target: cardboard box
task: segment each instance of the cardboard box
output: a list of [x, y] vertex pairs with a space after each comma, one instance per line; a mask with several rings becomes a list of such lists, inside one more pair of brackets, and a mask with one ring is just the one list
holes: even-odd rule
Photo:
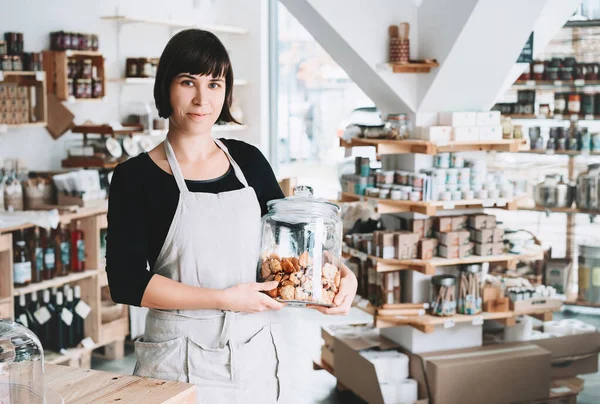
[[400, 232], [395, 234], [395, 250], [396, 254], [395, 258], [400, 259], [413, 259], [417, 258], [418, 248], [418, 242], [420, 238], [420, 234], [409, 232]]
[[459, 258], [464, 258], [469, 257], [473, 255], [474, 247], [474, 243], [470, 243], [459, 246], [459, 253], [458, 251]]
[[475, 243], [475, 249], [474, 251], [475, 255], [482, 256], [488, 256], [493, 255], [493, 249], [494, 245], [491, 243], [482, 244], [480, 243]]
[[533, 298], [525, 300], [514, 301], [510, 301], [510, 310], [517, 313], [526, 312], [531, 312], [537, 310], [547, 310], [552, 311], [557, 310], [561, 308], [563, 303], [560, 299], [540, 297], [538, 298]]
[[416, 380], [418, 384], [418, 400], [414, 404], [429, 404], [426, 377], [419, 357], [401, 348], [396, 344], [382, 337], [378, 339], [343, 338], [335, 338], [334, 351], [334, 359], [336, 366], [335, 374], [338, 382], [370, 404], [384, 404], [380, 381], [373, 364], [366, 358], [361, 355], [360, 351], [370, 349], [390, 350], [391, 349], [398, 350], [409, 357], [409, 378]]
[[478, 347], [482, 346], [483, 338], [483, 325], [475, 326], [471, 323], [457, 323], [454, 327], [446, 328], [442, 325], [438, 325], [433, 333], [424, 333], [410, 326], [405, 326], [385, 328], [380, 329], [380, 335], [396, 343], [400, 346], [409, 351], [416, 354], [455, 349]]
[[509, 302], [510, 300], [507, 296], [502, 298], [498, 298], [493, 300], [486, 301], [488, 302], [483, 303], [483, 310], [486, 312], [505, 312], [509, 311], [509, 306], [510, 308]]
[[438, 115], [438, 121], [440, 125], [443, 125], [455, 127], [472, 127], [477, 125], [477, 112], [440, 112]]
[[448, 232], [453, 230], [452, 225], [453, 227], [452, 217], [436, 217], [434, 221], [434, 228], [436, 232]]
[[321, 326], [321, 336], [324, 341], [324, 343], [329, 349], [333, 350], [334, 344], [334, 340], [336, 336], [362, 336], [366, 338], [377, 338], [379, 334], [379, 329], [374, 328], [372, 323], [370, 324], [333, 324]]
[[460, 216], [453, 216], [451, 217], [452, 221], [452, 230], [454, 231], [466, 229], [468, 226], [468, 217], [464, 215]]
[[436, 239], [430, 238], [428, 239], [421, 239], [419, 242], [419, 246], [418, 259], [425, 260], [431, 260], [436, 254], [437, 250], [438, 240]]
[[469, 227], [473, 229], [488, 229], [496, 228], [496, 220], [495, 216], [491, 215], [486, 215], [482, 214], [480, 215], [473, 215], [469, 216]]
[[432, 218], [427, 218], [429, 219], [424, 219], [424, 236], [425, 238], [429, 238], [433, 237], [433, 224], [434, 222]]
[[547, 397], [551, 382], [550, 373], [551, 352], [534, 344], [503, 344], [502, 346], [496, 345], [450, 351], [420, 354], [423, 361], [432, 401], [436, 404], [472, 403], [501, 404], [520, 402]]
[[451, 141], [452, 137], [452, 128], [449, 126], [431, 126], [427, 127], [421, 127], [419, 133], [419, 137], [423, 140], [430, 141], [434, 143], [447, 143]]
[[402, 226], [404, 230], [415, 233], [419, 234], [420, 238], [425, 238], [425, 219], [417, 219], [409, 218], [402, 220]]
[[469, 243], [469, 239], [470, 235], [469, 231], [454, 231], [450, 232], [442, 232], [438, 233], [438, 239], [440, 243], [446, 246], [459, 246], [464, 245]]
[[494, 229], [471, 229], [470, 232], [470, 236], [472, 241], [477, 242], [481, 244], [493, 243], [494, 237]]
[[487, 112], [478, 112], [476, 118], [476, 122], [477, 126], [496, 126], [501, 125], [501, 115], [500, 111], [489, 111]]
[[381, 258], [386, 259], [394, 259], [396, 255], [394, 237], [395, 237], [393, 232], [378, 231], [374, 233], [376, 255]]
[[447, 246], [440, 244], [438, 247], [438, 255], [441, 257], [450, 259], [454, 259], [459, 258], [459, 250], [460, 250], [459, 246]]
[[479, 128], [477, 127], [455, 127], [453, 130], [453, 140], [457, 142], [473, 142], [478, 141], [480, 137]]
[[503, 228], [496, 228], [494, 229], [493, 230], [493, 243], [503, 243], [504, 233], [505, 233]]
[[502, 126], [498, 125], [497, 126], [479, 127], [479, 135], [478, 139], [482, 141], [490, 141], [488, 142], [498, 141], [503, 139]]
[[322, 362], [323, 362], [330, 367], [330, 368], [335, 369], [334, 364], [334, 352], [327, 347], [327, 346], [323, 345], [321, 348], [321, 358]]
[[501, 241], [500, 243], [493, 243], [492, 246], [492, 254], [495, 255], [500, 255], [504, 253], [504, 245]]

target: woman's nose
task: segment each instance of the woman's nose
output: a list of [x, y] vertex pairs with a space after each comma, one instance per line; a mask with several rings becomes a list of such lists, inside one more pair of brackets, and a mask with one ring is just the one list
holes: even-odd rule
[[199, 87], [196, 91], [193, 101], [194, 105], [202, 105], [203, 103], [207, 103], [207, 90], [200, 88]]

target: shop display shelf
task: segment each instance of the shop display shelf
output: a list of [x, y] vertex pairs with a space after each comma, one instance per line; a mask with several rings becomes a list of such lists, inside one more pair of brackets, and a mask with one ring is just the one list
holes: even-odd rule
[[554, 89], [583, 87], [600, 86], [600, 80], [587, 80], [581, 79], [579, 80], [538, 80], [516, 81], [512, 87], [516, 89], [533, 89], [531, 88], [550, 90]]
[[27, 286], [21, 287], [14, 287], [14, 296], [24, 295], [52, 288], [53, 287], [58, 287], [92, 277], [98, 276], [99, 270], [95, 269], [91, 269], [78, 273], [72, 273], [66, 276], [60, 277], [56, 277], [50, 280], [43, 281], [38, 283], [33, 283]]
[[166, 26], [179, 29], [196, 28], [210, 31], [219, 34], [226, 34], [243, 35], [248, 33], [248, 30], [240, 27], [216, 24], [196, 24], [189, 22], [170, 20], [148, 19], [150, 18], [120, 15], [114, 15], [112, 16], [102, 16], [101, 19], [115, 22], [123, 24], [128, 23], [141, 23], [155, 25]]
[[517, 199], [509, 201], [501, 198], [494, 200], [484, 200], [478, 199], [454, 201], [420, 201], [416, 202], [374, 198], [346, 192], [342, 192], [341, 197], [339, 202], [372, 201], [377, 202], [377, 208], [379, 213], [390, 213], [411, 212], [434, 216], [440, 211], [459, 209], [498, 208], [508, 210], [517, 210]]
[[48, 94], [56, 94], [59, 100], [71, 103], [78, 102], [102, 102], [106, 94], [106, 86], [102, 86], [102, 93], [100, 98], [81, 99], [77, 99], [69, 95], [68, 82], [68, 74], [69, 70], [68, 63], [68, 59], [75, 59], [79, 61], [86, 59], [91, 59], [93, 68], [95, 66], [97, 75], [105, 84], [105, 60], [102, 53], [93, 51], [77, 51], [73, 50], [59, 51], [48, 50], [43, 52], [43, 64], [48, 80], [47, 90]]
[[600, 116], [592, 115], [586, 115], [582, 116], [578, 115], [560, 115], [546, 116], [531, 114], [506, 114], [502, 117], [508, 117], [514, 120], [536, 120], [550, 122], [555, 122], [570, 121], [574, 122], [578, 121], [595, 122], [600, 121]]
[[[0, 133], [6, 132], [9, 128], [21, 128], [46, 126], [48, 121], [48, 110], [47, 87], [49, 84], [47, 81], [47, 74], [43, 71], [0, 71], [0, 84], [8, 84], [29, 87], [28, 96], [29, 108], [35, 115], [36, 121], [17, 124], [0, 124]], [[36, 90], [33, 93], [31, 90], [32, 88]], [[33, 118], [29, 115], [29, 121]]]
[[574, 150], [547, 150], [531, 149], [529, 150], [521, 150], [518, 152], [523, 153], [530, 154], [553, 155], [577, 156], [600, 156], [600, 151]]
[[517, 210], [527, 211], [531, 211], [546, 212], [547, 214], [552, 213], [562, 213], [575, 214], [596, 215], [600, 215], [600, 210], [593, 210], [579, 209], [574, 207], [568, 208], [550, 208], [538, 206], [519, 206]]
[[377, 272], [392, 272], [404, 270], [413, 270], [428, 275], [434, 275], [436, 267], [452, 266], [473, 264], [486, 263], [486, 262], [503, 263], [509, 268], [515, 268], [518, 261], [523, 260], [539, 260], [543, 258], [543, 251], [518, 254], [505, 254], [489, 256], [473, 256], [456, 259], [450, 259], [435, 257], [430, 260], [426, 260], [412, 259], [408, 260], [384, 259], [369, 255], [347, 246], [343, 244], [343, 255], [346, 257], [356, 257], [362, 260], [371, 259], [376, 265]]
[[90, 168], [103, 169], [114, 169], [119, 163], [118, 161], [106, 162], [103, 157], [95, 156], [84, 156], [80, 157], [72, 156], [62, 160], [62, 168], [82, 168], [86, 169]]
[[[82, 207], [73, 212], [59, 213], [61, 224], [67, 224], [74, 220], [83, 219], [92, 216], [103, 214], [107, 212], [108, 201], [101, 207], [90, 207], [86, 208]], [[28, 223], [23, 225], [8, 227], [0, 227], [0, 234], [13, 232], [30, 228], [35, 227], [35, 224]], [[52, 206], [52, 208], [62, 208], [59, 206]], [[0, 240], [0, 251], [2, 244]]]
[[516, 152], [526, 147], [528, 143], [523, 139], [505, 139], [492, 142], [479, 141], [469, 142], [449, 142], [443, 145], [427, 141], [410, 139], [404, 140], [376, 139], [353, 138], [349, 141], [340, 138], [340, 146], [345, 148], [369, 146], [375, 147], [378, 154], [410, 154], [408, 153], [435, 155], [439, 153], [448, 152], [487, 151], [510, 152]]
[[61, 365], [82, 368], [89, 369], [91, 366], [91, 358], [94, 347], [90, 348], [76, 347], [66, 349], [61, 353], [48, 350], [44, 350], [44, 362], [48, 364]]
[[433, 67], [439, 67], [439, 63], [435, 60], [431, 60], [415, 61], [417, 60], [406, 63], [382, 63], [377, 65], [376, 68], [379, 72], [384, 72], [386, 71], [396, 73], [429, 73]]
[[510, 326], [515, 324], [514, 318], [515, 314], [510, 312], [483, 312], [477, 315], [464, 315], [458, 314], [448, 317], [440, 317], [426, 314], [421, 316], [398, 316], [394, 320], [394, 316], [376, 316], [375, 325], [378, 328], [392, 327], [408, 325], [413, 327], [424, 333], [431, 333], [435, 331], [436, 326], [442, 326], [447, 329], [453, 327], [458, 323], [471, 323], [474, 325], [480, 325], [484, 321], [494, 320], [499, 321], [506, 325]]
[[91, 103], [104, 102], [105, 98], [104, 97], [98, 98], [76, 98], [71, 96], [67, 98], [69, 99], [63, 100], [64, 103], [70, 104], [87, 103]]

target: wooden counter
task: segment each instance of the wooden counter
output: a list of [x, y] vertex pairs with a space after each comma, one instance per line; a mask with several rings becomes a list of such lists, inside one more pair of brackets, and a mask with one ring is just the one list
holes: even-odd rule
[[113, 403], [176, 404], [196, 404], [196, 386], [191, 384], [138, 377], [136, 376], [116, 374], [100, 371], [56, 365], [45, 364], [45, 385], [63, 395], [65, 404], [90, 404]]

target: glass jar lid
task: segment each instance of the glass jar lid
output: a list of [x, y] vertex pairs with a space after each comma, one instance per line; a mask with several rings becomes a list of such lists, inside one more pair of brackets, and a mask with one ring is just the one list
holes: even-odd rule
[[301, 223], [311, 219], [329, 217], [333, 216], [337, 217], [340, 210], [339, 206], [321, 198], [314, 197], [312, 187], [303, 185], [300, 185], [294, 188], [294, 195], [283, 199], [270, 200], [267, 204], [270, 214], [276, 215], [280, 214], [285, 217], [285, 221], [289, 223]]
[[452, 275], [436, 275], [438, 276], [433, 276], [431, 279], [432, 284], [438, 286], [454, 286], [456, 283], [456, 278]]

